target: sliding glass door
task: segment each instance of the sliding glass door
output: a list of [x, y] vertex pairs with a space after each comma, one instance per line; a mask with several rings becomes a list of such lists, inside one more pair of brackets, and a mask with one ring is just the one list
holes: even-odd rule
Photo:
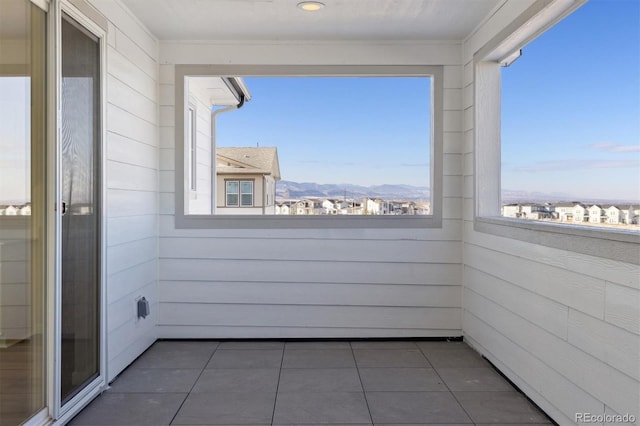
[[61, 233], [62, 243], [61, 275], [62, 279], [61, 316], [61, 359], [60, 392], [62, 406], [100, 374], [100, 247], [101, 213], [100, 194], [101, 177], [100, 81], [100, 41], [69, 16], [63, 15], [61, 27], [62, 55], [61, 104], [61, 174], [62, 222]]
[[0, 425], [19, 425], [44, 408], [45, 404], [45, 273], [46, 225], [46, 166], [46, 13], [28, 0], [0, 0]]

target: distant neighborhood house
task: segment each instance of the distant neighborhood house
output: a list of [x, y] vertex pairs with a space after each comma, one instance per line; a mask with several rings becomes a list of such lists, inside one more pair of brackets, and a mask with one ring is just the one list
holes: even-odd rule
[[217, 147], [216, 152], [216, 212], [230, 214], [276, 214], [276, 182], [281, 179], [277, 150], [275, 147]]
[[519, 203], [502, 205], [502, 216], [507, 217], [538, 220], [551, 219], [561, 222], [601, 224], [610, 224], [614, 225], [621, 224], [638, 224], [640, 215], [640, 206], [626, 205], [605, 205], [593, 204], [589, 205], [579, 202], [570, 202], [566, 203]]

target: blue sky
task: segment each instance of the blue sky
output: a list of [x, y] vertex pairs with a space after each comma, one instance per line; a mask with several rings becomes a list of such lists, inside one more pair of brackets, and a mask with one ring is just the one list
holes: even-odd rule
[[274, 78], [244, 78], [253, 98], [241, 110], [219, 115], [217, 121], [217, 146], [277, 146], [281, 172], [283, 180], [303, 182], [370, 185], [403, 183], [418, 186], [429, 186], [430, 79], [425, 77], [403, 78], [339, 78], [278, 77]]
[[567, 194], [574, 198], [588, 198], [640, 200], [640, 0], [592, 0], [524, 48], [522, 57], [502, 72], [502, 140], [503, 166], [502, 185], [503, 189]]
[[[503, 69], [502, 105], [503, 189], [559, 194], [572, 198], [640, 200], [640, 69], [639, 54], [640, 0], [591, 0], [585, 5], [524, 48], [524, 55], [510, 67]], [[429, 128], [426, 100], [418, 96], [406, 96], [421, 82], [378, 79], [274, 79], [246, 78], [254, 98], [243, 110], [219, 116], [218, 146], [278, 146], [283, 179], [323, 183], [394, 184], [428, 185], [428, 155], [424, 137]]]

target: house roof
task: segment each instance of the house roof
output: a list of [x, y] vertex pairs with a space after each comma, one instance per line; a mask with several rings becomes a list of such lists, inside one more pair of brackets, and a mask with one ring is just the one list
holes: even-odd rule
[[220, 147], [216, 149], [216, 155], [218, 163], [226, 163], [227, 165], [219, 165], [217, 168], [217, 174], [258, 174], [271, 175], [277, 180], [281, 179], [277, 151], [277, 147]]

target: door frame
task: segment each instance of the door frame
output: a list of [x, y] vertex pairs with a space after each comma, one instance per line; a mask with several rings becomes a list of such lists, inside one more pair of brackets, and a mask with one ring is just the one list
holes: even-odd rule
[[[52, 0], [49, 9], [49, 69], [50, 121], [49, 146], [53, 148], [49, 154], [50, 176], [49, 192], [52, 196], [52, 212], [49, 231], [50, 239], [49, 289], [47, 304], [48, 312], [47, 376], [48, 380], [47, 399], [50, 417], [54, 420], [54, 424], [64, 424], [75, 415], [93, 399], [107, 388], [106, 313], [106, 181], [106, 65], [107, 29], [89, 17], [95, 15], [95, 10], [80, 10], [92, 7], [85, 2], [75, 0]], [[100, 316], [99, 337], [99, 375], [63, 405], [61, 399], [61, 339], [62, 273], [62, 217], [59, 210], [62, 202], [61, 119], [62, 91], [61, 84], [62, 74], [61, 61], [62, 55], [61, 30], [63, 13], [74, 19], [97, 38], [99, 43], [100, 101], [100, 109], [98, 117], [100, 129], [99, 135], [100, 141], [96, 155], [100, 155], [99, 188], [99, 257], [99, 271], [98, 275]]]

